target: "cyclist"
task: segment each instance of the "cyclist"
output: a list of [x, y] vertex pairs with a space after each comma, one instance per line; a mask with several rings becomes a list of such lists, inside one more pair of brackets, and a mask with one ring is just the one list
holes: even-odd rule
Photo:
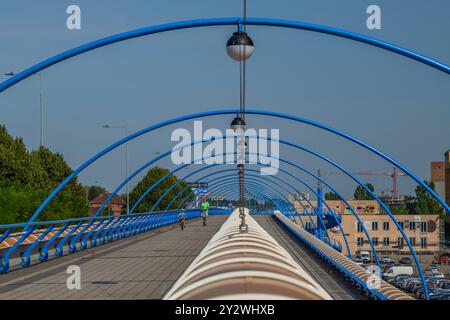
[[202, 201], [201, 206], [201, 214], [203, 222], [203, 226], [206, 226], [206, 219], [208, 215], [209, 206], [209, 202], [204, 198]]
[[178, 214], [179, 224], [182, 230], [184, 230], [185, 226], [186, 215], [183, 208], [182, 210], [181, 208], [179, 215]]

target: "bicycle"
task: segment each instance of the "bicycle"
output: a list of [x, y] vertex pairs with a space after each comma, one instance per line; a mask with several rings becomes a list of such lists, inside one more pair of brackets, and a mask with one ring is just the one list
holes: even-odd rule
[[182, 231], [184, 230], [185, 226], [185, 220], [183, 217], [181, 220], [180, 218], [179, 224]]
[[208, 213], [204, 210], [203, 209], [201, 213], [202, 221], [203, 226], [207, 226], [207, 222], [206, 217], [207, 219]]

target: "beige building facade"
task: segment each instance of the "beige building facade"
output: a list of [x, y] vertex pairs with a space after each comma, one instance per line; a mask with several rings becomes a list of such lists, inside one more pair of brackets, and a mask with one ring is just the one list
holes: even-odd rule
[[[357, 214], [372, 239], [376, 250], [379, 255], [396, 255], [400, 256], [409, 254], [409, 249], [401, 234], [389, 215], [381, 213], [380, 207], [379, 203], [374, 200], [349, 200], [347, 201]], [[439, 251], [439, 215], [417, 215], [403, 214], [395, 216], [415, 250], [419, 256], [434, 255]], [[349, 245], [351, 254], [356, 255], [361, 251], [371, 251], [371, 247], [362, 227], [348, 206], [342, 200], [327, 200], [326, 202], [335, 213], [342, 218], [342, 226]], [[310, 200], [311, 205], [305, 200], [301, 200], [301, 204], [292, 196], [289, 197], [299, 213], [304, 213], [303, 205], [309, 212], [313, 212], [317, 205], [317, 201]], [[348, 253], [347, 252], [341, 230], [337, 227], [328, 231], [331, 239], [337, 241], [342, 245], [344, 254]], [[307, 225], [309, 219], [302, 218]], [[328, 209], [324, 206], [323, 211], [328, 213]], [[296, 198], [300, 199], [301, 195], [296, 194]], [[313, 222], [317, 221], [313, 214]]]

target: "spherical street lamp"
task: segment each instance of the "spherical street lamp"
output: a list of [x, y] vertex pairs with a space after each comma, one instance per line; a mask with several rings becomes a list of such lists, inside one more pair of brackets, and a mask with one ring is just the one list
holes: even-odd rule
[[246, 60], [253, 54], [254, 50], [254, 45], [252, 40], [246, 32], [239, 31], [234, 33], [230, 38], [227, 43], [227, 53], [233, 60], [238, 61], [242, 61]]
[[231, 124], [231, 130], [232, 128], [235, 132], [240, 129], [240, 130], [244, 131], [245, 126], [246, 124], [244, 120], [239, 116], [235, 117], [237, 118], [234, 118]]

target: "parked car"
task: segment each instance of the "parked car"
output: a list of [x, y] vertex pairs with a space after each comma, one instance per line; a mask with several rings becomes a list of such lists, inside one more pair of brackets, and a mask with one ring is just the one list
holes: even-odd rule
[[443, 279], [445, 278], [444, 274], [438, 271], [432, 272], [426, 271], [425, 274], [425, 276], [429, 276], [435, 278]]
[[395, 280], [393, 281], [393, 285], [397, 286], [395, 287], [400, 287], [402, 282], [407, 279], [411, 277], [408, 275], [399, 275], [395, 277], [394, 276]]
[[438, 287], [445, 290], [450, 290], [450, 280], [440, 280], [442, 281], [438, 281]]
[[434, 295], [429, 298], [432, 300], [450, 300], [450, 292], [446, 291], [443, 291], [438, 294]]
[[395, 261], [392, 260], [388, 262], [387, 265], [390, 266], [399, 265], [399, 263]]
[[432, 277], [426, 277], [427, 284], [429, 284], [429, 286], [434, 287], [438, 287], [441, 280], [442, 282], [442, 279], [440, 279]]
[[386, 256], [382, 256], [381, 258], [381, 262], [387, 264], [391, 261], [390, 258], [391, 257]]
[[371, 255], [369, 251], [360, 251], [360, 255], [362, 260], [364, 263], [368, 263], [371, 262]]
[[[431, 299], [432, 296], [438, 295], [442, 295], [443, 294], [443, 290], [439, 288], [428, 288], [428, 292]], [[418, 299], [425, 299], [425, 293], [423, 289], [423, 287], [416, 292]]]
[[354, 261], [355, 263], [362, 267], [364, 266], [364, 264], [363, 260], [359, 258], [355, 258]]
[[409, 285], [409, 283], [412, 279], [412, 277], [408, 277], [403, 279], [398, 282], [398, 287], [404, 290], [408, 290], [407, 289]]
[[406, 286], [406, 290], [410, 292], [414, 292], [414, 290], [415, 286], [423, 284], [420, 278], [413, 278], [408, 281], [407, 282]]
[[402, 257], [399, 261], [400, 264], [406, 265], [410, 265], [411, 263], [411, 259], [408, 257]]
[[393, 267], [389, 267], [383, 275], [385, 277], [391, 277], [399, 275], [406, 275], [410, 276], [413, 274], [413, 270], [412, 266], [391, 266]]
[[383, 277], [383, 281], [384, 280], [390, 284], [395, 285], [395, 281], [397, 281], [401, 279], [402, 278], [407, 277], [407, 275], [396, 275], [398, 276], [387, 277]]

